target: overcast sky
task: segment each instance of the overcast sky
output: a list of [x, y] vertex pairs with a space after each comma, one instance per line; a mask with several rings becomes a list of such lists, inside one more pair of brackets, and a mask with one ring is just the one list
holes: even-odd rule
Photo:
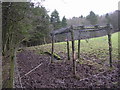
[[55, 9], [59, 12], [59, 16], [62, 18], [64, 16], [66, 16], [66, 18], [72, 18], [73, 16], [78, 17], [82, 15], [84, 16], [88, 15], [90, 11], [94, 11], [96, 14], [101, 15], [111, 12], [112, 12], [118, 9], [118, 4], [119, 0], [45, 0], [45, 2], [43, 2], [43, 6], [47, 8], [46, 9], [50, 11], [48, 14], [50, 15], [52, 11], [56, 10]]

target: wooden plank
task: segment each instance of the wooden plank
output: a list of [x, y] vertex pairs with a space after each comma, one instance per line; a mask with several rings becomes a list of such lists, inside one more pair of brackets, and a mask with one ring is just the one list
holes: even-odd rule
[[[92, 32], [96, 31], [105, 30], [107, 29], [106, 26], [101, 26], [97, 25], [93, 26], [85, 26], [87, 27], [83, 26], [77, 26], [75, 24], [73, 30], [80, 30], [82, 32]], [[66, 33], [70, 32], [70, 27], [71, 29], [70, 25], [69, 27], [62, 28], [60, 29], [54, 30], [50, 33], [52, 37], [53, 34], [54, 35]], [[84, 30], [83, 31], [83, 29], [84, 29]]]
[[85, 30], [77, 29], [81, 32], [90, 32], [101, 31], [105, 31], [107, 29], [83, 29]]
[[66, 33], [70, 32], [70, 28], [72, 27], [65, 27], [67, 28], [63, 28], [55, 30], [54, 30], [50, 33], [52, 37], [53, 34], [54, 35]]
[[94, 29], [92, 30], [99, 29], [97, 30], [101, 29], [99, 30], [104, 29], [107, 27], [105, 26], [95, 26], [87, 27], [83, 26], [79, 26], [74, 28], [72, 29], [74, 30], [80, 29], [79, 30], [83, 29], [81, 30], [86, 29]]
[[[73, 30], [72, 30], [71, 31], [71, 35], [72, 47], [72, 53], [73, 65], [73, 76], [76, 76], [76, 67], [75, 58], [75, 54], [74, 41], [74, 34]], [[71, 29], [73, 29], [72, 25], [71, 28]]]

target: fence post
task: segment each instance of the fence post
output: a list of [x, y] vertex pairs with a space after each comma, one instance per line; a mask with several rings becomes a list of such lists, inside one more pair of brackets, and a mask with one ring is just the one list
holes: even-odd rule
[[68, 36], [68, 32], [67, 35], [67, 48], [68, 60], [70, 60], [70, 56], [69, 47], [69, 43]]
[[[81, 34], [81, 31], [79, 31], [79, 35], [78, 44], [78, 59], [80, 59], [80, 46], [81, 36], [80, 38]], [[84, 26], [80, 26], [80, 30], [83, 30], [84, 28]]]
[[80, 38], [81, 40], [80, 36], [81, 32], [79, 30], [79, 34], [78, 45], [78, 59], [80, 59]]
[[110, 67], [112, 67], [112, 45], [111, 38], [111, 34], [108, 34], [108, 38], [109, 48], [109, 57], [110, 63]]
[[51, 58], [51, 64], [53, 62], [54, 54], [53, 56], [54, 52], [54, 35], [52, 33], [52, 50], [51, 55], [52, 53]]
[[109, 24], [107, 24], [107, 28], [108, 38], [109, 50], [109, 59], [110, 67], [112, 67], [112, 48], [111, 35], [111, 29]]
[[71, 35], [72, 47], [72, 53], [73, 65], [73, 76], [76, 76], [76, 67], [75, 54], [74, 41], [74, 37], [73, 26], [71, 26]]

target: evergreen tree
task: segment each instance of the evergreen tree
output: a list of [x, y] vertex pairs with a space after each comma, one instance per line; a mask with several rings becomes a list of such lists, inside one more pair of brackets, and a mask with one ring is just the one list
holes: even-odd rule
[[[37, 6], [39, 7], [35, 7], [33, 3], [27, 2], [2, 2], [2, 30], [2, 50], [3, 62], [4, 64], [2, 70], [3, 68], [3, 83], [2, 87], [5, 88], [11, 88], [13, 87], [14, 69], [14, 59], [16, 52], [17, 47], [19, 47], [19, 44], [24, 41], [32, 43], [37, 42], [41, 43], [42, 41], [43, 43], [43, 39], [47, 37], [49, 33], [49, 17], [45, 8], [43, 7]], [[7, 67], [4, 67], [5, 66]]]
[[[30, 8], [31, 6], [32, 8], [31, 3], [19, 2], [2, 2], [2, 42], [3, 40], [2, 45], [2, 50], [3, 62], [4, 64], [2, 70], [3, 68], [3, 79], [2, 83], [3, 83], [2, 87], [5, 88], [13, 88], [14, 68], [14, 59], [17, 47], [18, 47], [19, 43], [23, 41], [24, 39], [28, 38], [28, 31], [31, 27], [31, 24], [29, 18], [29, 14]], [[7, 67], [4, 67], [5, 66]]]
[[92, 10], [90, 13], [86, 18], [89, 22], [90, 20], [91, 25], [93, 25], [97, 24], [97, 16]]
[[62, 19], [62, 23], [61, 21], [62, 27], [66, 27], [67, 25], [67, 21], [65, 17], [65, 15]]
[[108, 13], [105, 15], [106, 21], [107, 19], [107, 24], [110, 24], [110, 20], [111, 22], [110, 17]]
[[81, 15], [80, 18], [83, 18], [83, 15]]
[[61, 27], [61, 23], [59, 18], [59, 14], [57, 10], [54, 10], [51, 14], [51, 18], [50, 19], [52, 26], [53, 24], [54, 29], [59, 29]]
[[36, 7], [32, 9], [32, 19], [33, 19], [32, 23], [33, 31], [32, 30], [31, 35], [28, 42], [26, 42], [30, 45], [34, 45], [43, 44], [45, 40], [46, 43], [46, 39], [47, 39], [49, 35], [48, 36], [49, 32], [49, 23], [50, 25], [49, 21], [49, 17], [45, 8], [43, 7]]

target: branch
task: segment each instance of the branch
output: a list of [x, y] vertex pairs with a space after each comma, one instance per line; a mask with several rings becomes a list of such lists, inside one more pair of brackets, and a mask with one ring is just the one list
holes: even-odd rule
[[34, 68], [24, 75], [20, 77], [23, 78], [25, 76], [26, 76], [36, 69], [42, 65], [42, 63], [40, 64]]

